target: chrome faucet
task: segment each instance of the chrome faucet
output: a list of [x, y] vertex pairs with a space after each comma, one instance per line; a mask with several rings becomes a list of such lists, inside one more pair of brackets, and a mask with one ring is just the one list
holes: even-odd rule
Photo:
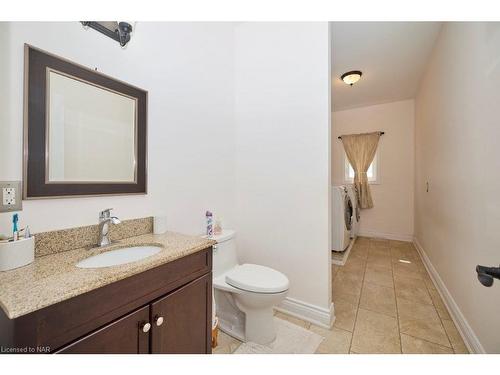
[[119, 224], [121, 221], [116, 217], [111, 215], [112, 207], [104, 210], [99, 213], [99, 235], [98, 246], [102, 247], [111, 244], [111, 241], [109, 237], [109, 227], [110, 223], [115, 224]]

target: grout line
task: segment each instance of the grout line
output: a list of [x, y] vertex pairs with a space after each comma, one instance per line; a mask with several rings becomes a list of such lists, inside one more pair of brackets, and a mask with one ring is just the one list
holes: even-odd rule
[[[427, 284], [428, 283], [424, 283], [426, 287], [426, 289], [431, 299], [431, 301], [438, 317], [444, 332], [448, 340], [453, 353], [457, 354], [451, 340], [445, 327], [443, 323], [443, 320], [433, 299], [432, 298], [431, 293]], [[428, 275], [428, 272], [425, 268], [425, 271], [428, 277], [430, 277], [430, 275]], [[447, 311], [448, 314], [450, 314], [446, 306], [444, 306]], [[439, 295], [438, 293], [438, 297], [441, 298]]]
[[[425, 283], [425, 279], [424, 281], [424, 285], [427, 292], [431, 300], [432, 305], [438, 317], [444, 332], [447, 338], [450, 345], [450, 347], [447, 347], [441, 344], [436, 343], [419, 337], [412, 336], [407, 334], [408, 336], [428, 342], [442, 347], [448, 348], [452, 350], [455, 355], [457, 353], [456, 352], [451, 341], [442, 321], [443, 320], [440, 315], [438, 311], [438, 309], [432, 298], [429, 286]], [[423, 271], [427, 277], [430, 277], [427, 270], [424, 266]], [[418, 253], [413, 244], [411, 245], [413, 251]], [[428, 306], [430, 306], [427, 304], [423, 304]], [[447, 310], [447, 311], [449, 315], [449, 311]]]
[[400, 317], [398, 304], [397, 300], [396, 289], [394, 266], [394, 264], [392, 261], [392, 251], [393, 247], [391, 245], [390, 249], [391, 253], [391, 266], [392, 278], [394, 289], [394, 296], [396, 307], [396, 311], [397, 327], [399, 335], [400, 343], [400, 350], [401, 354], [403, 354], [402, 345], [402, 341], [400, 325]]
[[[440, 322], [444, 332], [449, 342], [450, 346], [450, 347], [455, 355], [456, 353], [455, 348], [454, 348], [451, 340], [445, 327], [444, 328], [443, 320], [433, 299], [431, 293], [430, 289], [428, 285], [424, 279], [424, 284], [426, 288], [427, 293], [428, 293], [432, 303]], [[430, 278], [430, 276], [427, 270], [424, 266], [423, 270], [428, 278]], [[413, 244], [411, 245], [414, 251], [418, 252], [414, 245]], [[450, 313], [444, 303], [443, 304], [448, 314], [450, 315]], [[441, 299], [440, 295], [438, 293], [438, 297]]]
[[[357, 304], [356, 309], [354, 320], [354, 322], [348, 353], [351, 353], [354, 336], [357, 322], [359, 309], [360, 304], [363, 291], [363, 288], [366, 270], [368, 259], [369, 253], [367, 257], [364, 261], [363, 276], [361, 282], [361, 288]], [[371, 246], [371, 242], [370, 241], [368, 248], [368, 253]]]
[[[444, 345], [431, 341], [430, 340], [419, 337], [407, 333], [401, 333], [405, 335], [428, 343], [439, 346], [443, 348], [450, 349], [455, 353], [453, 348], [452, 347], [448, 347]], [[430, 354], [434, 354], [432, 353], [427, 353]]]

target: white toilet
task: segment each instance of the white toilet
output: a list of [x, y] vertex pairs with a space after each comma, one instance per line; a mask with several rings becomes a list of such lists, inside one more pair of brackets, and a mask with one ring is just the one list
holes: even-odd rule
[[224, 230], [221, 234], [211, 237], [218, 242], [213, 248], [213, 283], [216, 306], [216, 313], [218, 317], [220, 330], [242, 341], [250, 341], [261, 344], [268, 344], [276, 339], [276, 330], [274, 326], [273, 307], [281, 302], [288, 295], [289, 281], [285, 275], [271, 268], [253, 264], [238, 264], [235, 242], [235, 230]]

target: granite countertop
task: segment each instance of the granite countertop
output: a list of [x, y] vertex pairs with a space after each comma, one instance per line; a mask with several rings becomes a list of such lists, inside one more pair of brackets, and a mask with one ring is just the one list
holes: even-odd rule
[[[104, 248], [83, 248], [37, 257], [32, 264], [9, 271], [0, 272], [0, 306], [9, 318], [13, 319], [51, 305], [134, 275], [199, 251], [213, 245], [215, 241], [198, 237], [169, 232], [158, 236], [150, 233], [124, 239]], [[125, 247], [143, 245], [155, 245], [163, 248], [159, 253], [139, 261], [122, 265], [103, 268], [84, 269], [74, 266], [77, 262], [88, 257], [107, 251]]]

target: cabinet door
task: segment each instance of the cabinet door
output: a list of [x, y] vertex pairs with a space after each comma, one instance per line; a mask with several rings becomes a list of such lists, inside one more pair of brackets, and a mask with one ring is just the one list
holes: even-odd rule
[[151, 322], [152, 326], [151, 333], [151, 353], [185, 354], [196, 354], [211, 353], [211, 321], [212, 299], [212, 274], [209, 273], [182, 287], [151, 305]]
[[124, 354], [149, 353], [149, 330], [147, 325], [145, 329], [144, 324], [149, 324], [149, 305], [131, 313], [105, 326], [94, 332], [59, 350], [57, 353], [72, 354]]

